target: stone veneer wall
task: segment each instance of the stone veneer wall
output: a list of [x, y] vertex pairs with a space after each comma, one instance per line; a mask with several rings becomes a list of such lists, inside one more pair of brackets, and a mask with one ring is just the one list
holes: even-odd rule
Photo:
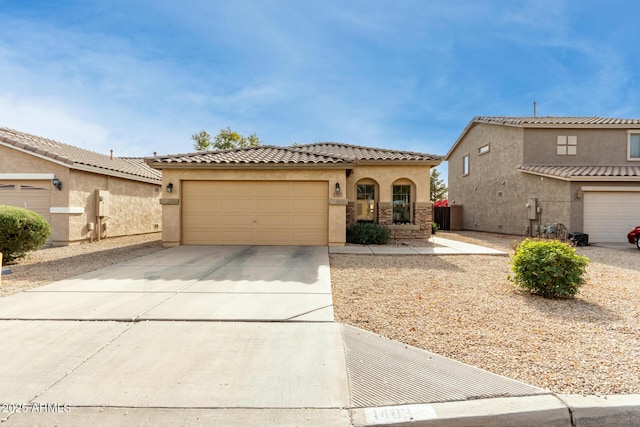
[[346, 224], [347, 228], [356, 223], [356, 209], [355, 202], [349, 202], [347, 203], [346, 214]]
[[[413, 203], [413, 212], [414, 224], [393, 224], [392, 217], [392, 204], [388, 202], [379, 202], [377, 205], [377, 223], [383, 226], [389, 230], [391, 239], [427, 239], [431, 237], [432, 207], [432, 203]], [[346, 226], [348, 227], [356, 223], [355, 203], [349, 202], [347, 206], [346, 215]]]

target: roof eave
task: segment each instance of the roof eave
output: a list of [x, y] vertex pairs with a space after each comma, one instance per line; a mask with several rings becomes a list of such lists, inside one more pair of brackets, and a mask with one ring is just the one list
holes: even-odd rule
[[56, 158], [46, 155], [41, 154], [31, 150], [22, 148], [4, 141], [0, 141], [0, 145], [4, 146], [29, 155], [72, 169], [116, 177], [137, 181], [160, 185], [162, 181], [160, 177], [157, 179], [119, 172], [107, 169], [76, 163], [66, 158], [56, 156]]
[[561, 180], [571, 182], [584, 182], [582, 181], [591, 182], [640, 182], [640, 176], [580, 176], [570, 175], [560, 176], [547, 173], [523, 170], [518, 169], [520, 172], [538, 176]]
[[150, 167], [161, 170], [166, 169], [195, 169], [218, 170], [250, 170], [257, 169], [261, 170], [270, 169], [351, 169], [355, 166], [353, 163], [330, 163], [326, 164], [302, 163], [293, 163], [289, 164], [279, 163], [215, 163], [193, 162], [173, 162], [169, 163], [163, 162], [148, 163]]

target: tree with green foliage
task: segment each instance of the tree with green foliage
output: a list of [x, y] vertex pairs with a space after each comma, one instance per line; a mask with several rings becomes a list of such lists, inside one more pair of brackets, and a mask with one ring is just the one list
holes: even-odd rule
[[433, 202], [446, 199], [448, 194], [448, 190], [447, 186], [442, 179], [439, 179], [440, 173], [434, 168], [431, 169], [430, 188], [430, 200]]
[[237, 148], [250, 147], [259, 146], [261, 142], [255, 133], [252, 134], [246, 137], [237, 132], [233, 131], [228, 127], [225, 129], [221, 129], [219, 133], [214, 138], [213, 143], [211, 140], [211, 136], [204, 130], [191, 136], [194, 141], [194, 148], [198, 151], [206, 151], [214, 149], [223, 150]]

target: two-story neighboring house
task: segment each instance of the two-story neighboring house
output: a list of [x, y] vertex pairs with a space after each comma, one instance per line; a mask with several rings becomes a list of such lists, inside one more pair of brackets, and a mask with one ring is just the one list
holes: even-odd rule
[[625, 119], [590, 117], [481, 117], [473, 117], [445, 157], [449, 164], [448, 180], [450, 204], [463, 206], [463, 229], [523, 235], [537, 235], [545, 224], [562, 223], [569, 232], [588, 233], [590, 242], [626, 242], [626, 233], [640, 223], [640, 119]]

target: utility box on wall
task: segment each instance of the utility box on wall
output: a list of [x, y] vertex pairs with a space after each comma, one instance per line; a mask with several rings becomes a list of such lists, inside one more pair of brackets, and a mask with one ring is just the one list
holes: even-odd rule
[[96, 199], [96, 216], [101, 217], [109, 217], [109, 190], [97, 190], [95, 195]]

